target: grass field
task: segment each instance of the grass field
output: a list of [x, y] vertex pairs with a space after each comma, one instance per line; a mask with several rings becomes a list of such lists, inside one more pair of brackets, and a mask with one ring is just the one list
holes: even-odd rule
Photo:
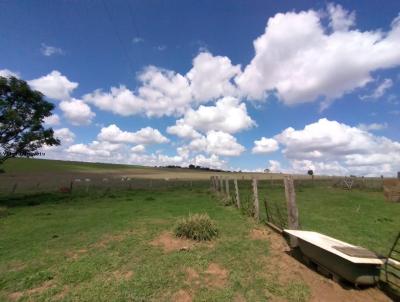
[[[262, 301], [270, 297], [279, 297], [292, 301], [306, 301], [309, 294], [307, 287], [299, 281], [280, 285], [276, 280], [276, 273], [268, 270], [268, 242], [264, 240], [251, 240], [248, 233], [256, 224], [231, 207], [223, 207], [215, 201], [204, 187], [192, 189], [173, 188], [151, 192], [142, 190], [114, 193], [107, 196], [93, 195], [88, 196], [49, 194], [25, 197], [19, 200], [2, 199], [2, 203], [16, 203], [20, 206], [9, 208], [11, 215], [0, 219], [0, 300], [15, 299], [41, 301], [57, 300], [72, 301], [173, 301], [189, 291], [196, 301], [231, 301], [236, 298], [244, 298], [248, 301]], [[216, 221], [220, 234], [218, 239], [210, 245], [200, 244], [187, 251], [164, 251], [161, 247], [150, 244], [154, 239], [171, 230], [177, 218], [192, 213], [205, 213]], [[198, 279], [198, 283], [189, 283], [187, 278]]]
[[[249, 234], [261, 226], [247, 216], [246, 210], [252, 200], [250, 174], [225, 174], [238, 177], [243, 211], [224, 206], [216, 196], [210, 193], [208, 181], [199, 181], [214, 173], [151, 168], [116, 165], [16, 159], [7, 163], [6, 172], [0, 178], [29, 187], [39, 181], [54, 181], [49, 188], [40, 188], [43, 192], [34, 194], [19, 189], [11, 195], [8, 188], [0, 193], [0, 301], [192, 301], [263, 301], [268, 300], [307, 301], [312, 291], [301, 278], [280, 279], [280, 269], [270, 265], [274, 260], [271, 239], [252, 238]], [[358, 189], [350, 191], [332, 187], [326, 183], [301, 180], [295, 187], [302, 229], [318, 231], [353, 244], [360, 245], [386, 255], [400, 227], [400, 204], [386, 202], [380, 190]], [[179, 241], [171, 233], [177, 220], [190, 213], [208, 213], [218, 226], [220, 236], [210, 244], [193, 244], [187, 241]], [[280, 176], [263, 175], [258, 184], [262, 222], [266, 217], [264, 198], [281, 211], [282, 220], [286, 219], [284, 190]], [[72, 177], [89, 176], [100, 178], [113, 175], [117, 181], [101, 183], [86, 190], [86, 182], [74, 187], [73, 194], [57, 193], [62, 179], [66, 185]], [[130, 191], [128, 185], [119, 179], [123, 175], [136, 175]], [[165, 181], [165, 176], [174, 175], [176, 179], [194, 179], [190, 181]], [[150, 180], [154, 187], [149, 187], [149, 179], [160, 178], [160, 183]], [[317, 288], [321, 285], [313, 279], [311, 283]], [[230, 191], [234, 196], [234, 188], [231, 182]], [[141, 175], [152, 175], [141, 180]]]

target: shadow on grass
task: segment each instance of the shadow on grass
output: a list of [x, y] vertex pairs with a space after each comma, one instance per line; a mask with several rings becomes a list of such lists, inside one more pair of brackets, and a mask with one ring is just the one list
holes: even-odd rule
[[14, 207], [35, 206], [42, 204], [59, 203], [69, 201], [73, 198], [70, 195], [54, 193], [37, 193], [35, 194], [24, 194], [12, 195], [0, 196], [0, 206]]

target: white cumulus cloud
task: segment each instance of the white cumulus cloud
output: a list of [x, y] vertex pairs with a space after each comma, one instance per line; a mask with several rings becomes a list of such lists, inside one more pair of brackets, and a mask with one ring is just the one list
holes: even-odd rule
[[54, 70], [47, 75], [28, 81], [28, 83], [32, 88], [41, 92], [46, 96], [52, 99], [59, 100], [66, 100], [70, 99], [70, 94], [71, 96], [72, 91], [78, 87], [78, 83], [69, 81], [69, 79], [58, 71]]
[[55, 129], [54, 132], [54, 137], [60, 139], [62, 145], [66, 144], [70, 144], [74, 142], [76, 136], [75, 135], [70, 129], [66, 128], [61, 128], [59, 129]]
[[278, 150], [279, 149], [279, 145], [277, 141], [276, 140], [272, 138], [267, 138], [263, 137], [259, 140], [254, 141], [255, 146], [253, 147], [252, 152], [252, 153], [257, 154], [266, 154], [274, 152]]
[[355, 174], [370, 175], [393, 174], [400, 169], [400, 143], [381, 136], [374, 135], [367, 131], [341, 123], [321, 118], [318, 122], [307, 125], [301, 130], [296, 130], [290, 127], [274, 137], [284, 148], [283, 153], [292, 163], [298, 166], [304, 165], [313, 166], [318, 173], [343, 174], [346, 172]]
[[59, 106], [63, 113], [65, 118], [73, 125], [87, 125], [91, 123], [93, 118], [95, 117], [95, 113], [91, 111], [91, 109], [86, 103], [81, 100], [76, 99], [72, 99], [68, 101], [64, 101], [60, 102]]
[[381, 30], [363, 31], [348, 28], [354, 23], [354, 16], [337, 6], [330, 6], [330, 18], [333, 32], [327, 31], [323, 24], [323, 14], [313, 10], [297, 12], [279, 13], [269, 19], [264, 33], [254, 41], [255, 55], [251, 62], [235, 80], [244, 95], [255, 100], [262, 100], [270, 93], [274, 93], [283, 102], [288, 105], [316, 101], [324, 97], [322, 107], [326, 107], [331, 101], [366, 84], [372, 80], [371, 72], [381, 69], [396, 67], [400, 64], [400, 18], [396, 18], [391, 24], [391, 28], [387, 33]]
[[60, 123], [60, 118], [58, 114], [53, 114], [49, 116], [44, 118], [44, 121], [45, 125], [52, 126], [61, 124]]
[[10, 77], [14, 77], [19, 78], [19, 74], [16, 72], [14, 72], [8, 69], [0, 69], [0, 76], [3, 77], [9, 78]]
[[235, 85], [232, 83], [232, 79], [240, 73], [241, 71], [240, 65], [232, 65], [230, 59], [224, 56], [214, 56], [208, 52], [201, 52], [193, 59], [193, 67], [186, 75], [190, 82], [190, 86], [193, 96], [197, 101], [202, 102], [225, 96], [233, 96], [237, 94]]
[[245, 148], [237, 142], [236, 138], [230, 134], [220, 131], [216, 131], [212, 130], [207, 133], [206, 136], [192, 140], [188, 146], [190, 150], [223, 156], [238, 156], [245, 151]]
[[[180, 128], [181, 130], [185, 126], [190, 126], [185, 129], [189, 130], [191, 128], [203, 132], [207, 132], [212, 130], [230, 133], [235, 133], [255, 126], [256, 124], [247, 113], [247, 109], [245, 104], [240, 102], [237, 98], [231, 97], [225, 97], [216, 102], [215, 106], [207, 106], [201, 105], [197, 110], [189, 109], [185, 114], [183, 118], [177, 121], [176, 126], [170, 127], [170, 131]], [[194, 132], [192, 136], [193, 138]]]
[[135, 132], [122, 131], [117, 125], [113, 124], [106, 127], [103, 127], [98, 135], [98, 139], [101, 141], [105, 141], [115, 143], [128, 143], [148, 145], [149, 144], [159, 144], [168, 142], [169, 140], [160, 133], [159, 130], [150, 127], [146, 127], [139, 130]]

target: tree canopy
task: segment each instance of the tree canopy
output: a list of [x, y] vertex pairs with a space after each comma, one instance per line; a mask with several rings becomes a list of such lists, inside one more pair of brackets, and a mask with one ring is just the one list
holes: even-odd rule
[[31, 89], [29, 85], [24, 81], [14, 77], [6, 78], [0, 76], [0, 165], [7, 159], [18, 156], [32, 157], [40, 154], [40, 148], [45, 145], [51, 146], [60, 144], [60, 141], [54, 137], [53, 129], [44, 127], [44, 118], [50, 116], [51, 112], [54, 108], [53, 104], [45, 100], [42, 93]]

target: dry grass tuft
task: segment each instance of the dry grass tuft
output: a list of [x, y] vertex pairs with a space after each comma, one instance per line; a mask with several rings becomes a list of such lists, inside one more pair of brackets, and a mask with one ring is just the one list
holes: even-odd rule
[[218, 234], [218, 230], [215, 224], [207, 214], [194, 214], [179, 220], [175, 228], [175, 235], [178, 237], [183, 237], [194, 240], [199, 241], [208, 241], [217, 236]]

